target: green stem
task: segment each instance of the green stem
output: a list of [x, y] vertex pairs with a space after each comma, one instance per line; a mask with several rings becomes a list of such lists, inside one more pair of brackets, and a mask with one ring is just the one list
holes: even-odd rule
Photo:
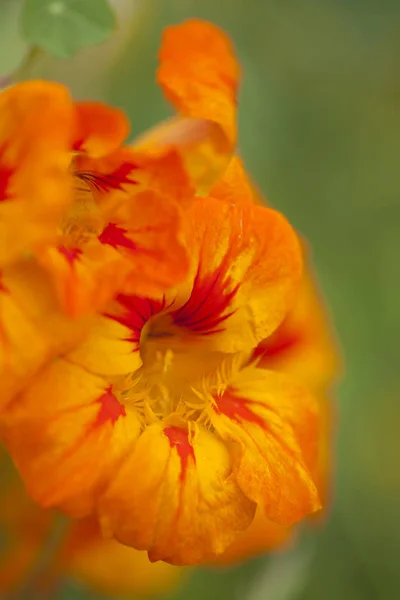
[[29, 50], [20, 64], [13, 72], [7, 75], [0, 77], [0, 90], [24, 79], [28, 79], [28, 74], [31, 68], [43, 53], [38, 47], [34, 46]]

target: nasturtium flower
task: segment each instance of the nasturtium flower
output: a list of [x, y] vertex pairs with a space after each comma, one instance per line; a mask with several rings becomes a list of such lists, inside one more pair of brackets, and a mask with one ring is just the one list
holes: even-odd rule
[[[107, 127], [103, 107], [80, 106], [76, 111], [82, 136], [74, 135], [71, 178], [81, 183], [61, 221], [59, 242], [32, 249], [42, 277], [49, 273], [53, 288], [45, 292], [53, 299], [57, 296], [68, 321], [79, 328], [57, 338], [59, 346], [45, 339], [41, 360], [25, 357], [30, 374], [17, 390], [18, 355], [23, 349], [8, 321], [5, 340], [15, 352], [11, 400], [0, 415], [0, 433], [31, 495], [42, 507], [57, 507], [73, 517], [96, 517], [104, 535], [137, 550], [146, 550], [151, 561], [161, 560], [176, 565], [203, 564], [219, 556], [252, 521], [257, 509], [281, 526], [289, 526], [322, 507], [314, 479], [319, 430], [319, 403], [305, 385], [275, 368], [262, 368], [254, 350], [278, 328], [295, 302], [302, 269], [302, 252], [296, 233], [280, 213], [256, 203], [240, 159], [232, 158], [236, 139], [236, 97], [239, 69], [228, 39], [216, 27], [199, 21], [189, 21], [166, 31], [160, 55], [159, 81], [180, 114], [129, 147], [122, 145], [125, 126]], [[3, 271], [4, 295], [16, 310], [24, 311], [24, 302], [13, 297], [14, 274]], [[42, 317], [33, 304], [26, 327], [37, 327]], [[120, 122], [117, 113], [110, 113], [110, 122]], [[8, 317], [0, 312], [0, 325]]]
[[178, 565], [203, 562], [222, 552], [239, 531], [248, 527], [259, 504], [270, 518], [288, 525], [320, 507], [318, 495], [306, 462], [313, 452], [317, 431], [317, 405], [310, 393], [280, 374], [258, 368], [249, 362], [255, 345], [275, 330], [287, 312], [300, 277], [301, 255], [297, 236], [283, 217], [273, 210], [248, 203], [231, 204], [212, 196], [197, 200], [185, 212], [185, 240], [191, 252], [191, 269], [185, 282], [155, 299], [120, 294], [98, 319], [83, 342], [41, 370], [2, 417], [3, 436], [32, 496], [43, 506], [58, 506], [77, 517], [97, 513], [105, 534], [138, 549], [147, 549], [151, 560], [161, 559]]

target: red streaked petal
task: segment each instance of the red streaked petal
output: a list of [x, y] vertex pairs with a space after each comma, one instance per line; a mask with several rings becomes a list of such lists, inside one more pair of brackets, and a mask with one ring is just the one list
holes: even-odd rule
[[238, 448], [234, 453], [236, 478], [240, 487], [249, 498], [264, 507], [267, 517], [284, 525], [290, 525], [321, 507], [317, 490], [308, 469], [315, 457], [318, 434], [318, 406], [314, 399], [303, 389], [291, 383], [289, 379], [279, 374], [252, 367], [247, 367], [234, 376], [230, 386], [222, 395], [215, 398], [215, 410], [211, 418], [214, 426], [224, 439], [236, 443]]
[[[180, 426], [155, 424], [148, 427], [139, 439], [134, 451], [127, 459], [101, 501], [100, 506], [101, 523], [105, 534], [114, 536], [118, 541], [142, 550], [148, 549], [151, 561], [163, 560], [172, 564], [199, 564], [222, 552], [239, 531], [247, 527], [253, 518], [255, 507], [239, 490], [232, 476], [228, 452], [219, 439], [204, 429], [197, 427], [191, 436]], [[142, 477], [135, 478], [139, 471]]]

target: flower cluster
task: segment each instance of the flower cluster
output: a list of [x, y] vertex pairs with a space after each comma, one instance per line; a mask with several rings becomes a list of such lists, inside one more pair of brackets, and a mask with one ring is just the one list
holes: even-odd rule
[[73, 517], [95, 517], [104, 535], [139, 550], [147, 550], [151, 561], [162, 560], [176, 565], [205, 563], [220, 555], [253, 520], [257, 507], [271, 520], [286, 527], [322, 507], [314, 476], [318, 462], [319, 402], [312, 388], [267, 360], [268, 344], [296, 301], [302, 269], [302, 250], [295, 232], [280, 213], [259, 204], [235, 151], [239, 68], [228, 38], [217, 28], [201, 21], [188, 21], [164, 32], [157, 80], [179, 114], [127, 146], [128, 125], [122, 112], [97, 103], [73, 102], [64, 86], [37, 80], [13, 86], [0, 94], [0, 434], [32, 497], [43, 507], [57, 507]]

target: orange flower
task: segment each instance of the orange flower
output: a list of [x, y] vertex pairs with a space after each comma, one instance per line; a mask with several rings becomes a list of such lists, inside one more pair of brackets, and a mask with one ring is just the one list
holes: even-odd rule
[[[293, 304], [301, 274], [301, 251], [296, 234], [280, 213], [254, 204], [238, 160], [229, 161], [236, 140], [235, 103], [238, 69], [227, 38], [214, 26], [192, 20], [167, 32], [161, 53], [160, 82], [182, 115], [129, 148], [120, 146], [126, 131], [123, 118], [102, 106], [76, 106], [71, 168], [83, 189], [74, 195], [63, 216], [57, 243], [44, 243], [35, 251], [41, 265], [50, 275], [67, 314], [66, 323], [77, 324], [78, 333], [61, 323], [59, 338], [52, 328], [33, 358], [26, 352], [26, 371], [17, 360], [24, 350], [8, 315], [26, 311], [18, 283], [19, 263], [3, 273], [4, 287], [2, 297], [9, 312], [0, 313], [7, 361], [9, 347], [15, 354], [8, 403], [0, 418], [1, 435], [32, 497], [44, 507], [58, 507], [74, 517], [96, 516], [105, 535], [138, 550], [147, 550], [151, 561], [163, 560], [175, 565], [204, 563], [221, 554], [252, 521], [257, 507], [270, 519], [286, 527], [321, 507], [313, 477], [318, 431], [318, 405], [307, 389], [286, 375], [259, 367], [252, 358], [257, 345], [276, 330]], [[22, 331], [34, 337], [43, 317], [43, 297], [52, 298], [52, 290], [35, 291], [33, 303], [27, 308], [28, 322], [22, 321]], [[21, 387], [17, 384], [20, 371], [28, 373]], [[56, 323], [53, 299], [49, 321]], [[35, 282], [45, 274], [36, 266]]]
[[79, 517], [97, 511], [105, 533], [138, 549], [148, 549], [151, 560], [161, 559], [178, 565], [204, 562], [223, 551], [239, 531], [250, 524], [257, 504], [262, 506], [270, 518], [288, 525], [320, 507], [317, 492], [304, 462], [316, 444], [316, 405], [308, 393], [279, 374], [245, 365], [255, 345], [274, 330], [285, 315], [300, 273], [300, 253], [297, 239], [287, 222], [273, 210], [248, 204], [232, 206], [211, 197], [197, 201], [185, 212], [186, 238], [191, 244], [191, 271], [184, 284], [154, 300], [125, 295], [119, 297], [97, 321], [82, 344], [41, 370], [3, 416], [3, 436], [32, 496], [44, 506], [58, 506]]

